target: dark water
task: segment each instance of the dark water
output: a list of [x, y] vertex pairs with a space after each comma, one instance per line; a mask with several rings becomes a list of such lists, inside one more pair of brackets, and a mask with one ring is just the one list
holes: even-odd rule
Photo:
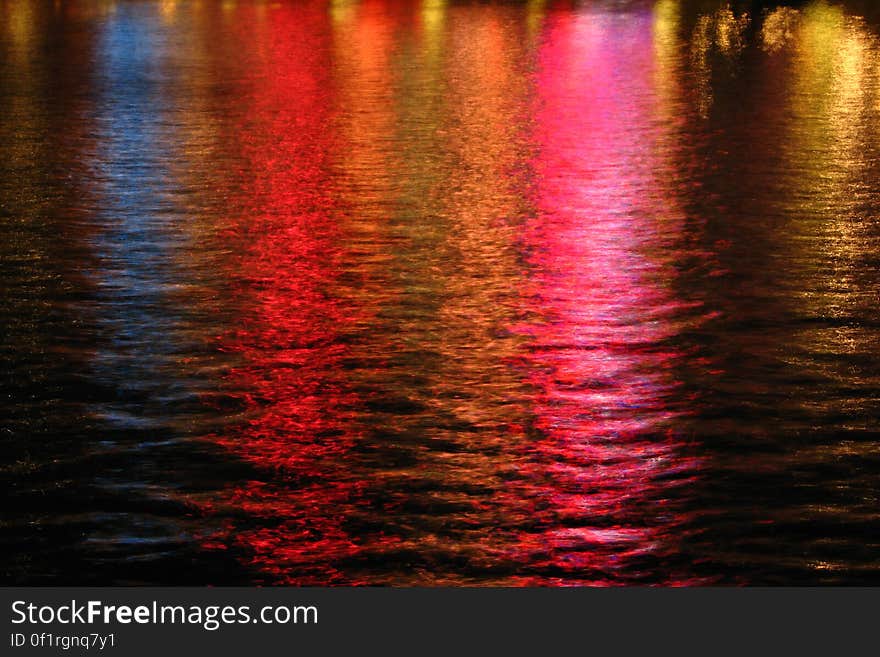
[[556, 1], [503, 2], [347, 0], [305, 2], [0, 0], [0, 211], [2, 395], [0, 559], [4, 583], [206, 583], [567, 585], [600, 584], [880, 584], [880, 11], [870, 2]]

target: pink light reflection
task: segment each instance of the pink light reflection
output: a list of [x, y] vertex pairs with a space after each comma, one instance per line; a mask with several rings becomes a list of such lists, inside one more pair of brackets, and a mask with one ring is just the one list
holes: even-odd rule
[[[534, 390], [534, 425], [541, 437], [531, 445], [528, 463], [520, 469], [525, 483], [509, 492], [513, 504], [530, 501], [534, 527], [521, 533], [513, 558], [530, 565], [520, 583], [609, 584], [638, 579], [639, 565], [672, 556], [683, 521], [675, 501], [695, 478], [699, 462], [684, 455], [672, 422], [688, 412], [676, 399], [675, 368], [685, 356], [673, 343], [677, 328], [672, 316], [684, 308], [668, 284], [675, 273], [655, 254], [674, 240], [682, 224], [682, 211], [659, 181], [676, 175], [662, 149], [663, 126], [655, 121], [651, 14], [623, 15], [560, 14], [548, 22], [539, 55], [536, 122], [536, 217], [525, 226], [522, 242], [533, 275], [523, 292], [525, 321], [516, 330], [530, 338], [520, 364]], [[690, 584], [690, 577], [670, 566], [668, 584]]]

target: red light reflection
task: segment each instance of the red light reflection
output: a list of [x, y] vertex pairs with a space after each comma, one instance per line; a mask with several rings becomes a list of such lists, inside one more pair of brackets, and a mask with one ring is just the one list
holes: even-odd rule
[[238, 433], [216, 437], [217, 441], [251, 464], [273, 474], [237, 488], [223, 504], [248, 520], [230, 529], [230, 536], [212, 539], [211, 544], [231, 543], [269, 576], [301, 583], [332, 583], [337, 577], [331, 564], [357, 551], [357, 547], [341, 526], [345, 519], [336, 509], [350, 506], [358, 491], [358, 480], [338, 471], [338, 464], [357, 438], [353, 407], [357, 398], [345, 381], [346, 332], [355, 330], [364, 310], [345, 300], [338, 290], [338, 276], [347, 253], [330, 171], [333, 146], [329, 38], [320, 6], [276, 7], [260, 34], [265, 70], [253, 77], [257, 82], [251, 96], [242, 100], [251, 106], [243, 130], [252, 188], [241, 191], [246, 204], [234, 237], [244, 245], [234, 276], [242, 282], [242, 296], [246, 299], [239, 328], [227, 337], [223, 349], [240, 354], [241, 363], [227, 378], [233, 395], [243, 400], [247, 421]]

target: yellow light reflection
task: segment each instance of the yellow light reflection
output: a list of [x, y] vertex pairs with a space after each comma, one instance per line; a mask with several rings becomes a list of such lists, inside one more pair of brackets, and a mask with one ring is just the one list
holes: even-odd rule
[[33, 44], [34, 30], [34, 6], [29, 2], [14, 2], [5, 4], [4, 9], [6, 30], [10, 37], [16, 52], [21, 53], [31, 48]]
[[760, 36], [763, 49], [768, 52], [775, 52], [781, 49], [793, 41], [797, 26], [800, 20], [800, 11], [789, 7], [780, 7], [773, 10], [765, 17]]
[[751, 21], [748, 13], [736, 15], [728, 5], [713, 13], [700, 16], [694, 29], [691, 41], [691, 64], [696, 76], [697, 105], [700, 115], [706, 118], [714, 100], [712, 89], [712, 78], [714, 67], [718, 61], [726, 62], [727, 68], [732, 69], [736, 64], [745, 44], [745, 31]]
[[178, 0], [162, 0], [159, 4], [159, 10], [162, 17], [166, 22], [173, 20], [178, 8]]
[[743, 48], [744, 44], [744, 40], [743, 36], [750, 20], [748, 14], [743, 14], [738, 16], [728, 7], [718, 11], [715, 18], [715, 42], [719, 50], [727, 54], [737, 52]]
[[[786, 229], [794, 259], [816, 284], [800, 293], [801, 312], [812, 317], [846, 317], [871, 297], [863, 283], [854, 278], [855, 262], [874, 249], [866, 227], [864, 199], [874, 191], [868, 170], [872, 145], [876, 146], [878, 118], [874, 104], [878, 88], [877, 66], [880, 59], [880, 40], [861, 18], [848, 14], [844, 8], [817, 1], [801, 10], [776, 10], [768, 15], [762, 30], [762, 42], [768, 56], [785, 58], [790, 64], [790, 120], [784, 150], [786, 169], [792, 172], [783, 202], [784, 213], [793, 219]], [[832, 378], [847, 378], [835, 362], [815, 355], [844, 352], [856, 355], [872, 348], [873, 336], [859, 328], [846, 325], [803, 329], [798, 336], [804, 366]]]
[[447, 0], [424, 0], [421, 7], [421, 16], [423, 25], [428, 32], [435, 33], [442, 28], [445, 19]]
[[665, 121], [672, 121], [679, 112], [675, 103], [680, 97], [679, 70], [680, 52], [682, 45], [679, 35], [681, 25], [680, 4], [679, 0], [661, 0], [654, 5], [652, 28], [654, 59], [654, 80], [660, 115]]
[[329, 7], [330, 16], [334, 24], [339, 24], [348, 22], [352, 20], [359, 0], [331, 0]]
[[421, 18], [424, 35], [424, 48], [427, 61], [434, 67], [437, 63], [442, 50], [442, 37], [446, 20], [447, 0], [423, 0], [421, 7]]
[[528, 0], [526, 7], [526, 24], [530, 39], [534, 42], [534, 38], [541, 32], [546, 14], [546, 0]]
[[869, 106], [873, 85], [869, 81], [870, 70], [877, 62], [878, 39], [868, 31], [860, 19], [846, 15], [842, 8], [821, 3], [812, 4], [801, 13], [797, 22], [789, 20], [796, 34], [793, 100], [793, 109], [800, 122], [800, 135], [811, 142], [810, 146], [816, 153], [829, 158], [823, 175], [844, 176], [857, 171], [861, 165], [861, 155], [865, 112]]

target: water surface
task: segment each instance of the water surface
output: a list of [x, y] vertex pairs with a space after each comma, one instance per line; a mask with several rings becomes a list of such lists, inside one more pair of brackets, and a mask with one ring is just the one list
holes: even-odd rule
[[724, 2], [688, 0], [473, 2], [438, 0], [0, 2], [0, 358], [2, 362], [2, 580], [11, 584], [253, 584], [515, 585], [880, 584], [880, 13], [871, 2]]

